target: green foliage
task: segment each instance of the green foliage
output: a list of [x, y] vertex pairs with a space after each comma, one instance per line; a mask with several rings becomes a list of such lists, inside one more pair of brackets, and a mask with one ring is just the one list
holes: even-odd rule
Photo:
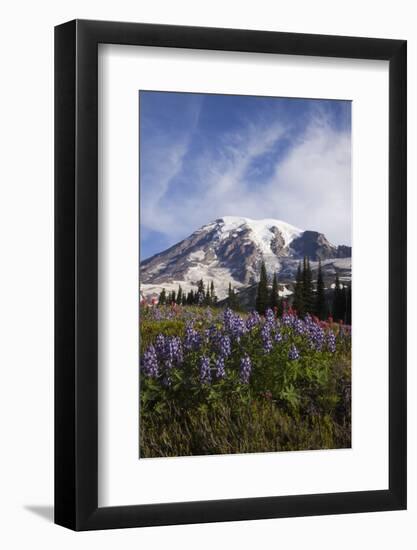
[[215, 282], [211, 281], [210, 286], [210, 292], [208, 289], [207, 291], [209, 294], [208, 304], [206, 305], [216, 305], [217, 303], [217, 296], [215, 290], [214, 283]]
[[163, 288], [159, 296], [159, 297], [158, 301], [159, 305], [165, 305], [167, 300], [165, 288]]
[[182, 304], [182, 298], [183, 294], [181, 285], [179, 285], [179, 286], [176, 298], [176, 302], [178, 305]]
[[351, 325], [352, 321], [351, 316], [351, 304], [352, 300], [351, 291], [351, 285], [349, 285], [346, 290], [346, 310], [345, 314], [346, 316], [345, 321], [347, 325]]
[[315, 314], [318, 318], [322, 320], [326, 319], [327, 315], [326, 306], [325, 293], [324, 282], [322, 273], [321, 260], [319, 260], [319, 263], [317, 279], [317, 289], [315, 299]]
[[311, 313], [314, 311], [314, 299], [312, 278], [312, 274], [309, 260], [305, 255], [303, 262], [302, 285], [302, 293], [303, 307], [302, 314]]
[[[340, 284], [339, 278], [336, 273], [335, 286], [333, 294], [332, 313], [334, 320], [346, 322], [346, 320], [348, 309], [348, 296], [346, 290], [344, 286]], [[349, 305], [350, 308], [350, 302]]]
[[203, 305], [205, 301], [205, 288], [204, 281], [201, 279], [198, 283], [198, 287], [197, 292], [195, 298], [195, 303], [201, 305]]
[[293, 301], [293, 307], [300, 316], [303, 312], [304, 308], [303, 301], [303, 278], [301, 268], [301, 263], [299, 263], [298, 266], [295, 284], [294, 286]]
[[269, 300], [269, 307], [278, 314], [279, 314], [279, 302], [278, 283], [277, 275], [278, 274], [274, 273], [273, 278], [272, 287]]
[[165, 320], [161, 321], [147, 320], [140, 320], [140, 346], [142, 350], [147, 349], [150, 344], [154, 343], [158, 334], [163, 334], [169, 336], [183, 336], [185, 331], [185, 321], [181, 320]]
[[242, 396], [235, 392], [222, 399], [208, 394], [206, 402], [194, 407], [184, 406], [178, 401], [166, 400], [161, 408], [150, 410], [145, 395], [141, 401], [140, 434], [140, 457], [180, 456], [285, 451], [343, 448], [351, 448], [350, 411], [350, 395], [346, 389], [350, 387], [350, 370], [344, 362], [333, 366], [325, 382], [329, 393], [315, 399], [316, 384], [321, 383], [312, 375], [312, 383], [306, 385], [302, 393], [294, 384], [288, 384], [282, 391], [279, 399], [275, 399], [269, 390], [253, 395]]
[[196, 292], [191, 289], [188, 293], [183, 291], [181, 286], [179, 286], [177, 294], [175, 298], [175, 293], [171, 293], [168, 301], [160, 305], [163, 305], [166, 303], [170, 304], [174, 302], [178, 305], [190, 305], [209, 306], [216, 305], [217, 299], [213, 280], [206, 287], [202, 278], [198, 283]]
[[269, 303], [268, 288], [267, 274], [265, 264], [262, 260], [260, 274], [260, 279], [258, 285], [256, 299], [256, 304], [255, 306], [257, 311], [262, 315], [264, 315]]
[[[212, 384], [202, 384], [199, 378], [199, 367], [202, 353], [213, 359], [208, 344], [203, 343], [201, 348], [189, 354], [180, 369], [172, 369], [171, 385], [162, 385], [159, 380], [141, 375], [140, 391], [140, 451], [142, 457], [175, 456], [313, 449], [341, 448], [350, 447], [351, 406], [350, 397], [351, 378], [350, 361], [350, 339], [339, 339], [336, 352], [312, 350], [303, 335], [298, 335], [289, 327], [281, 326], [282, 342], [266, 355], [260, 337], [261, 324], [251, 335], [243, 335], [229, 357], [226, 378], [217, 379], [213, 373]], [[187, 316], [192, 317], [194, 326], [202, 335], [209, 326], [219, 326], [216, 309], [187, 306], [181, 319], [157, 320], [141, 317], [140, 336], [141, 350], [147, 349], [159, 334], [184, 338]], [[243, 384], [238, 374], [242, 349], [252, 358], [251, 384]], [[293, 343], [300, 352], [300, 359], [290, 361], [288, 352]], [[325, 325], [337, 335], [341, 330], [338, 324]]]
[[[302, 316], [309, 314], [316, 313], [318, 305], [317, 302], [317, 296], [315, 295], [312, 277], [312, 272], [309, 259], [306, 255], [303, 259], [303, 264], [299, 263], [294, 288], [292, 307], [297, 311], [298, 315]], [[319, 268], [321, 279], [320, 300], [324, 300], [324, 307], [320, 303], [320, 308], [324, 310], [325, 308], [324, 291], [324, 285], [321, 273], [321, 263]], [[324, 312], [322, 317], [319, 318], [324, 318]]]
[[232, 286], [230, 282], [229, 281], [228, 296], [228, 307], [229, 307], [234, 310], [238, 310], [239, 308], [239, 301], [235, 290]]

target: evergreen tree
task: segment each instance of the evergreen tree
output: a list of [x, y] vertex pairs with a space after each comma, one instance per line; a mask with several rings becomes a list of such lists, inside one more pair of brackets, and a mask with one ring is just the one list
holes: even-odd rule
[[278, 274], [274, 273], [271, 292], [269, 302], [269, 306], [270, 308], [278, 313], [279, 303], [278, 282], [277, 275]]
[[208, 286], [205, 295], [204, 303], [208, 306], [211, 305], [211, 297], [209, 288]]
[[187, 298], [185, 292], [184, 292], [182, 296], [182, 306], [185, 306], [187, 303]]
[[170, 304], [176, 303], [176, 294], [174, 289], [171, 294], [170, 300]]
[[336, 274], [335, 285], [333, 296], [332, 313], [334, 321], [345, 321], [346, 299], [346, 293], [344, 287], [340, 285], [338, 274]]
[[163, 288], [159, 296], [158, 303], [160, 305], [165, 305], [167, 300], [165, 288]]
[[195, 302], [199, 305], [203, 305], [205, 301], [205, 288], [203, 280], [201, 279], [198, 284], [197, 295], [196, 293]]
[[351, 313], [351, 299], [352, 301], [351, 294], [351, 285], [349, 285], [346, 290], [346, 315], [345, 322], [348, 326], [352, 324]]
[[313, 293], [312, 274], [309, 260], [305, 255], [303, 262], [302, 284], [303, 306], [303, 314], [307, 313], [311, 313], [314, 309], [314, 298]]
[[215, 290], [214, 283], [215, 282], [211, 281], [210, 289], [210, 293], [211, 303], [212, 305], [216, 305], [217, 301], [217, 298]]
[[236, 309], [237, 307], [237, 303], [238, 303], [236, 294], [234, 288], [232, 288], [231, 282], [229, 282], [228, 295], [228, 306], [232, 309]]
[[188, 292], [187, 297], [187, 303], [188, 305], [192, 305], [194, 302], [194, 293], [192, 289]]
[[240, 303], [239, 299], [238, 294], [233, 287], [233, 303], [234, 309], [239, 310], [240, 308]]
[[294, 287], [293, 303], [293, 307], [297, 312], [300, 316], [304, 313], [303, 292], [303, 280], [301, 268], [301, 261], [298, 265], [296, 280]]
[[341, 293], [341, 299], [340, 297], [341, 303], [341, 312], [340, 310], [341, 315], [340, 320], [346, 323], [347, 309], [347, 290], [346, 286], [342, 284]]
[[178, 291], [176, 299], [176, 302], [179, 306], [182, 302], [182, 296], [183, 294], [182, 289], [180, 284], [178, 290]]
[[256, 309], [260, 314], [264, 315], [266, 310], [268, 306], [268, 284], [265, 264], [262, 260], [260, 274], [260, 279], [258, 284], [256, 300]]
[[340, 297], [339, 299], [340, 284], [338, 274], [336, 274], [333, 293], [332, 302], [332, 307], [331, 309], [332, 313], [332, 317], [336, 320], [339, 312], [338, 307], [339, 309]]
[[319, 263], [317, 279], [317, 290], [315, 298], [315, 313], [318, 318], [322, 320], [326, 319], [326, 307], [325, 290], [323, 277], [322, 272], [321, 260], [319, 260]]

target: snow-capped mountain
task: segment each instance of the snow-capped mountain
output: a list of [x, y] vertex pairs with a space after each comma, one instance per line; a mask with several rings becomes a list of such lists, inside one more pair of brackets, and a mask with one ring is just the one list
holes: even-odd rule
[[[141, 292], [145, 296], [160, 292], [163, 287], [168, 291], [177, 289], [180, 284], [185, 291], [196, 288], [197, 283], [201, 278], [206, 282], [213, 281], [219, 299], [226, 297], [229, 281], [237, 290], [248, 287], [258, 281], [261, 262], [265, 262], [268, 274], [279, 273], [280, 283], [292, 283], [300, 259], [306, 256], [310, 258], [313, 270], [317, 268], [318, 260], [322, 260], [324, 274], [332, 277], [337, 270], [344, 279], [350, 279], [350, 266], [351, 248], [347, 246], [336, 246], [330, 243], [324, 235], [316, 231], [302, 230], [285, 222], [273, 219], [256, 220], [240, 217], [225, 216], [205, 225], [174, 246], [141, 262], [140, 268]], [[290, 291], [284, 287], [282, 293]]]

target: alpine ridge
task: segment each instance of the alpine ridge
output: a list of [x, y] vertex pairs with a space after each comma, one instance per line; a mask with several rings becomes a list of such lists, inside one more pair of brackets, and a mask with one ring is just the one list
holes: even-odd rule
[[305, 256], [309, 257], [314, 274], [321, 259], [324, 276], [330, 281], [337, 271], [341, 280], [351, 281], [351, 247], [343, 245], [336, 246], [328, 241], [324, 234], [317, 231], [303, 230], [282, 221], [274, 219], [256, 220], [244, 217], [224, 216], [198, 229], [188, 237], [164, 251], [140, 262], [140, 284], [142, 297], [147, 297], [157, 294], [164, 288], [168, 291], [177, 289], [180, 284], [184, 291], [197, 288], [198, 280], [203, 279], [206, 283], [213, 280], [219, 300], [227, 295], [229, 283], [238, 291], [248, 288], [258, 281], [261, 262], [265, 262], [268, 275], [277, 273], [281, 284], [280, 295], [290, 294], [299, 261]]

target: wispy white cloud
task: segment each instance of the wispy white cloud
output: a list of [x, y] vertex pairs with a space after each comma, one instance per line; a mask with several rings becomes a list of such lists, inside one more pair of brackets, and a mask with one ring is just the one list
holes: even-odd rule
[[183, 161], [188, 149], [188, 140], [184, 138], [180, 142], [168, 145], [165, 147], [160, 147], [154, 149], [147, 161], [153, 167], [143, 176], [150, 184], [141, 186], [141, 223], [144, 227], [162, 232], [167, 231], [173, 222], [175, 214], [175, 209], [170, 210], [160, 204], [169, 190], [172, 181], [181, 171], [183, 167]]
[[277, 212], [278, 216], [302, 228], [322, 231], [336, 244], [350, 244], [351, 240], [351, 147], [349, 133], [335, 131], [325, 119], [316, 119], [310, 124], [301, 140], [292, 149], [287, 156], [276, 168], [274, 176], [268, 185], [267, 193], [271, 198], [270, 209]]
[[[224, 215], [236, 215], [257, 218], [271, 217], [284, 220], [301, 228], [322, 231], [334, 244], [350, 244], [351, 218], [351, 183], [350, 132], [335, 129], [325, 112], [318, 107], [312, 114], [303, 132], [293, 135], [290, 128], [278, 120], [248, 122], [240, 127], [238, 132], [225, 133], [215, 148], [210, 147], [202, 150], [190, 160], [189, 154], [197, 124], [174, 142], [161, 140], [152, 147], [152, 158], [146, 158], [147, 169], [146, 178], [153, 185], [148, 185], [142, 195], [143, 212], [141, 223], [145, 228], [165, 234], [173, 242], [178, 241], [205, 223]], [[283, 140], [288, 141], [290, 135], [291, 143], [283, 155], [278, 155], [270, 174], [262, 176], [256, 182], [247, 174], [254, 161], [261, 161], [267, 153], [273, 153]], [[186, 177], [191, 183], [186, 194], [179, 196], [174, 193], [179, 177]]]
[[161, 232], [167, 232], [176, 224], [177, 213], [175, 208], [168, 208], [163, 205], [164, 199], [171, 188], [172, 183], [177, 175], [183, 170], [184, 159], [188, 151], [194, 132], [197, 127], [201, 110], [201, 101], [193, 101], [187, 113], [187, 124], [184, 129], [175, 129], [170, 132], [162, 128], [162, 131], [152, 133], [146, 136], [146, 149], [141, 151], [141, 224], [144, 228]]

